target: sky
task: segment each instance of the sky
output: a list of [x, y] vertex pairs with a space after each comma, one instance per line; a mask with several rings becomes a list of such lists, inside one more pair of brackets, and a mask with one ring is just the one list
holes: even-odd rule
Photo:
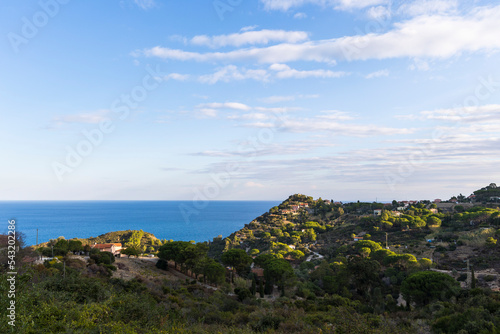
[[200, 1], [158, 0], [85, 1], [67, 0], [4, 0], [0, 6], [0, 200], [192, 200], [200, 206], [208, 200], [282, 200], [295, 193], [343, 201], [380, 201], [445, 198], [462, 193], [466, 195], [492, 182], [500, 182], [500, 37], [500, 3], [493, 1], [429, 0], [407, 1], [375, 0], [231, 0]]

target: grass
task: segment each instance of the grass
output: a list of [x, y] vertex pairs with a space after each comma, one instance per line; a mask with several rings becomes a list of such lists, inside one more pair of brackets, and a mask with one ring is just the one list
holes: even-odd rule
[[467, 245], [474, 247], [484, 246], [488, 237], [493, 237], [495, 234], [495, 229], [493, 228], [485, 228], [483, 229], [477, 230], [469, 232], [464, 233], [460, 236], [459, 240], [463, 240]]

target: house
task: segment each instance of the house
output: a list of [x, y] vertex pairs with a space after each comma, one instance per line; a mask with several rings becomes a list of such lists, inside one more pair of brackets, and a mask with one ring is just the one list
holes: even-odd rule
[[292, 245], [288, 245], [288, 247], [294, 250], [296, 249], [295, 245], [291, 244]]
[[259, 277], [264, 277], [264, 269], [262, 268], [253, 268], [252, 267], [251, 272], [254, 274], [258, 277], [261, 278]]
[[439, 203], [443, 201], [440, 199], [436, 199], [432, 202], [437, 203]]
[[287, 209], [281, 210], [281, 213], [284, 214], [288, 214], [292, 213], [292, 211]]
[[358, 241], [362, 241], [363, 239], [363, 237], [358, 236], [354, 236], [353, 239], [353, 241], [356, 241], [354, 242]]
[[374, 215], [376, 216], [380, 216], [382, 214], [382, 210], [381, 209], [378, 209], [374, 210]]
[[299, 205], [293, 205], [292, 204], [291, 209], [293, 212], [299, 210], [300, 206], [299, 208]]
[[119, 257], [121, 253], [120, 252], [122, 248], [122, 244], [120, 243], [108, 243], [106, 244], [95, 244], [91, 247], [97, 249], [98, 249], [102, 252], [109, 252], [113, 254], [115, 256]]
[[401, 207], [397, 207], [397, 211], [404, 211], [405, 209], [405, 207], [403, 206], [399, 206]]
[[434, 208], [432, 208], [428, 210], [434, 214], [437, 214], [438, 213], [438, 209]]
[[490, 196], [490, 201], [499, 201], [500, 199], [500, 197], [498, 196], [492, 196], [491, 198]]
[[400, 217], [401, 216], [401, 212], [397, 211], [391, 211], [392, 216], [396, 217]]

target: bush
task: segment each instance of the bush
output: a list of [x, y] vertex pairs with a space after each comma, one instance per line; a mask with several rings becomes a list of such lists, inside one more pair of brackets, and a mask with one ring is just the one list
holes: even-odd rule
[[156, 267], [163, 270], [168, 270], [168, 263], [167, 261], [163, 259], [159, 259], [156, 264]]

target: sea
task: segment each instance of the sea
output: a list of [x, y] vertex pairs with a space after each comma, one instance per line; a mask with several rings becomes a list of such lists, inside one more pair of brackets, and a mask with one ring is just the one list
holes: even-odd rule
[[203, 242], [211, 240], [220, 235], [225, 237], [242, 228], [254, 219], [280, 203], [279, 201], [208, 201], [204, 202], [182, 201], [0, 201], [0, 233], [4, 234], [8, 231], [9, 221], [15, 220], [15, 231], [23, 233], [25, 245], [36, 245], [38, 236], [38, 243], [46, 242], [64, 235], [65, 239], [95, 237], [108, 232], [124, 230], [142, 230], [153, 234], [160, 239]]

